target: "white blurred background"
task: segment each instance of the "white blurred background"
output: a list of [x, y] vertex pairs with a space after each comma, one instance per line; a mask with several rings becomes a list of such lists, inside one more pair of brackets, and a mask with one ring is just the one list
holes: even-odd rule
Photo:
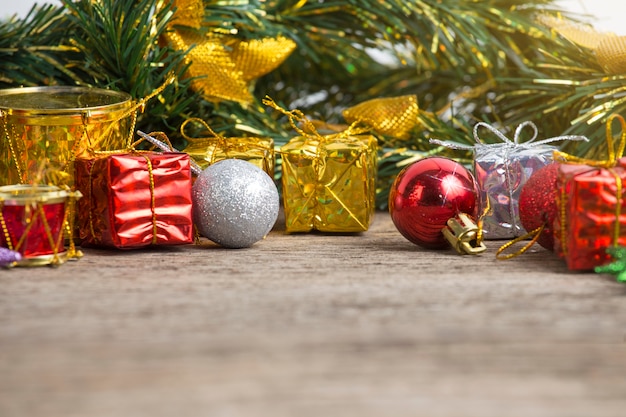
[[[590, 16], [589, 21], [598, 31], [610, 31], [620, 35], [626, 35], [626, 28], [623, 22], [626, 17], [626, 3], [622, 0], [556, 0], [555, 3], [559, 8]], [[60, 4], [61, 0], [0, 0], [0, 18], [5, 18], [16, 14], [23, 16], [29, 11], [33, 4]], [[520, 0], [520, 4], [524, 4], [524, 0]]]

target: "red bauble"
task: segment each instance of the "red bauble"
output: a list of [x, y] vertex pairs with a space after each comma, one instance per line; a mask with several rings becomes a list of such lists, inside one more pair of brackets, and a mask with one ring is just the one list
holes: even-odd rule
[[557, 178], [559, 163], [554, 162], [545, 166], [534, 172], [524, 185], [520, 193], [519, 204], [519, 210], [520, 220], [524, 228], [529, 232], [543, 225], [544, 227], [537, 241], [541, 246], [552, 251], [554, 247], [553, 225], [557, 215]]
[[400, 233], [410, 241], [422, 247], [434, 249], [449, 247], [449, 243], [445, 240], [441, 230], [446, 226], [448, 220], [463, 212], [475, 218], [477, 209], [477, 194], [474, 178], [468, 170], [453, 160], [441, 157], [430, 157], [418, 161], [404, 168], [397, 176], [391, 188], [389, 198], [389, 209], [393, 222]]

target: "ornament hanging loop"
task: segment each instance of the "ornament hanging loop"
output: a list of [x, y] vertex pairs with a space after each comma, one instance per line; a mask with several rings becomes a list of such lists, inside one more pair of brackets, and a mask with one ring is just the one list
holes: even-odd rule
[[[347, 141], [354, 135], [358, 135], [366, 133], [373, 129], [369, 126], [362, 126], [363, 122], [361, 120], [357, 120], [350, 124], [347, 129], [339, 133], [328, 135], [321, 135], [317, 130], [314, 124], [298, 109], [288, 110], [281, 108], [271, 97], [267, 96], [261, 101], [266, 105], [274, 109], [287, 116], [292, 127], [297, 133], [304, 137], [320, 141], [320, 143], [327, 142], [340, 138], [346, 138]], [[303, 128], [298, 127], [298, 122], [302, 124]]]
[[[310, 137], [312, 135], [321, 142], [324, 141], [324, 137], [321, 136], [313, 124], [300, 110], [296, 109], [290, 111], [282, 108], [270, 97], [267, 96], [261, 101], [266, 105], [274, 109], [287, 116], [292, 127], [299, 134], [304, 137]], [[297, 122], [303, 123], [304, 129], [301, 129], [297, 124]]]
[[225, 137], [215, 132], [203, 119], [197, 118], [189, 118], [184, 121], [180, 127], [180, 131], [183, 138], [190, 142], [203, 140], [206, 138], [201, 138], [193, 137], [189, 136], [185, 131], [186, 126], [190, 123], [197, 123], [203, 126], [214, 138], [218, 139], [220, 143], [224, 143], [226, 141]]
[[446, 239], [459, 254], [466, 255], [464, 254], [476, 255], [482, 253], [487, 249], [483, 242], [479, 238], [479, 228], [467, 214], [463, 213], [459, 213], [457, 217], [449, 219], [447, 222], [447, 226], [442, 229], [442, 233]]

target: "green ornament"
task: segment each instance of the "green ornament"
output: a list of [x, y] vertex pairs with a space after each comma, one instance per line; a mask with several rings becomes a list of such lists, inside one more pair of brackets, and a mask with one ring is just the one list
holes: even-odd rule
[[609, 264], [595, 267], [595, 272], [608, 274], [615, 275], [618, 282], [626, 282], [626, 247], [620, 246], [616, 246], [607, 248], [606, 252], [613, 257], [613, 262]]

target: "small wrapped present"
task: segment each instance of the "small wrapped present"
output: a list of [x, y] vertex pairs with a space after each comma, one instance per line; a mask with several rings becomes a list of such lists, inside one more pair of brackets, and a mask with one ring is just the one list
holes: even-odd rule
[[[430, 142], [455, 149], [474, 150], [474, 172], [478, 187], [479, 195], [479, 219], [482, 224], [483, 239], [508, 239], [522, 236], [526, 234], [519, 217], [519, 198], [523, 186], [533, 173], [542, 167], [553, 161], [553, 153], [557, 148], [548, 144], [563, 140], [588, 140], [581, 136], [562, 136], [536, 141], [537, 135], [537, 127], [530, 121], [521, 124], [516, 128], [513, 141], [487, 123], [480, 122], [475, 125], [473, 133], [476, 144], [472, 146], [464, 145], [434, 139]], [[478, 132], [480, 127], [484, 127], [496, 135], [503, 142], [499, 143], [487, 144], [480, 139]], [[532, 137], [527, 142], [520, 142], [521, 133], [525, 127], [530, 127], [533, 131]]]
[[[554, 226], [555, 240], [555, 252], [566, 261], [569, 270], [590, 270], [597, 266], [605, 265], [612, 261], [611, 255], [606, 252], [608, 248], [626, 245], [626, 193], [624, 189], [626, 185], [626, 158], [620, 159], [626, 142], [626, 124], [620, 115], [612, 115], [607, 122], [607, 139], [609, 143], [609, 159], [605, 161], [586, 160], [559, 153], [557, 154], [567, 162], [560, 164], [557, 179], [557, 208], [559, 214], [556, 218]], [[614, 152], [612, 134], [610, 126], [614, 118], [618, 118], [622, 124], [622, 137], [618, 152]]]
[[[193, 118], [187, 120], [182, 124], [181, 129], [182, 136], [188, 141], [188, 145], [183, 151], [191, 156], [196, 163], [203, 169], [212, 164], [218, 161], [226, 159], [238, 159], [247, 161], [257, 166], [263, 170], [272, 178], [274, 177], [275, 158], [274, 143], [271, 138], [259, 137], [233, 137], [227, 138], [214, 132], [203, 119]], [[192, 122], [200, 123], [212, 136], [202, 138], [189, 136], [185, 131], [185, 127]]]
[[[375, 190], [377, 163], [377, 139], [371, 135], [364, 135], [362, 130], [351, 127], [342, 132], [321, 136], [312, 123], [297, 110], [289, 112], [279, 107], [270, 99], [266, 98], [264, 103], [269, 105], [289, 116], [293, 127], [301, 135], [292, 139], [280, 149], [282, 160], [282, 188], [287, 232], [308, 232], [312, 230], [327, 232], [360, 232], [368, 230], [375, 210]], [[295, 122], [304, 122], [305, 130], [299, 128]]]
[[92, 158], [78, 158], [75, 162], [75, 173], [77, 187], [84, 196], [78, 203], [78, 224], [82, 245], [111, 247], [126, 249], [155, 245], [173, 245], [193, 243], [193, 235], [190, 159], [186, 153], [166, 152], [125, 152], [96, 156]]

